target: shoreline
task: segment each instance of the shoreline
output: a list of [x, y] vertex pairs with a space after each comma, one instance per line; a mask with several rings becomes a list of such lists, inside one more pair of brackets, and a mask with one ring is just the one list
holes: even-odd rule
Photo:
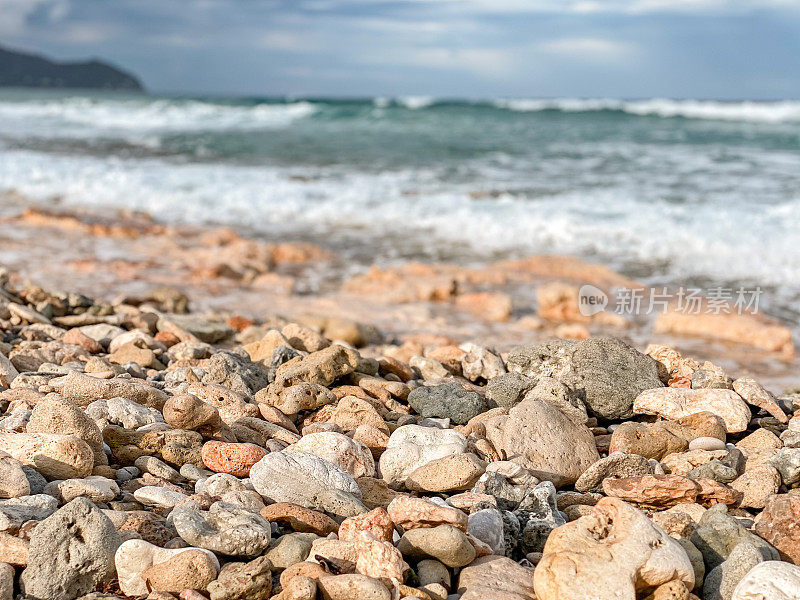
[[[607, 268], [572, 257], [534, 256], [517, 260], [502, 260], [471, 268], [447, 263], [396, 262], [383, 268], [352, 264], [331, 250], [307, 241], [270, 243], [226, 227], [161, 224], [147, 215], [112, 209], [45, 208], [22, 197], [5, 196], [6, 209], [0, 221], [0, 264], [44, 287], [77, 291], [109, 301], [121, 295], [145, 297], [156, 288], [172, 287], [189, 296], [193, 309], [258, 320], [332, 317], [355, 320], [377, 328], [397, 339], [436, 335], [458, 343], [474, 341], [504, 352], [515, 346], [557, 337], [577, 339], [600, 334], [621, 337], [643, 348], [651, 343], [672, 345], [684, 352], [709, 359], [734, 372], [756, 377], [780, 391], [800, 385], [800, 363], [794, 353], [791, 331], [777, 321], [760, 318], [749, 322], [733, 319], [719, 323], [687, 319], [674, 323], [652, 316], [625, 316], [604, 313], [588, 319], [579, 313], [573, 294], [579, 285], [635, 287], [639, 284]], [[706, 337], [717, 330], [727, 332], [729, 339]]]

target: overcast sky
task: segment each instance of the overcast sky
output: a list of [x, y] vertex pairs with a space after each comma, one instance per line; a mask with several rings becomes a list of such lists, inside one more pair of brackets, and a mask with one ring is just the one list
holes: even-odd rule
[[153, 92], [270, 95], [427, 95], [457, 97], [651, 97], [749, 99], [800, 98], [800, 0], [157, 0], [0, 0], [0, 44], [71, 60], [97, 56], [133, 71]]

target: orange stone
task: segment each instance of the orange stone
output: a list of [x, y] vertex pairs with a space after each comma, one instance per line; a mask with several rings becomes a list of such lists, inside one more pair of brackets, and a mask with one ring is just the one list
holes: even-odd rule
[[394, 523], [389, 516], [386, 510], [380, 506], [368, 512], [357, 516], [346, 518], [339, 527], [338, 535], [340, 540], [347, 541], [357, 541], [361, 532], [368, 531], [374, 535], [377, 539], [388, 542], [392, 542], [394, 530]]
[[231, 474], [237, 477], [247, 477], [252, 466], [268, 453], [265, 449], [257, 445], [249, 443], [232, 443], [216, 441], [208, 441], [202, 446], [201, 457], [206, 467], [214, 472]]

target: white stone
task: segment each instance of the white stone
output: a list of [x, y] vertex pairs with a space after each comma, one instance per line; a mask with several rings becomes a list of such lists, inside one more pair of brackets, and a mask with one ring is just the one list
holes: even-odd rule
[[704, 450], [708, 451], [721, 450], [725, 450], [726, 446], [725, 441], [712, 437], [700, 437], [690, 440], [688, 450]]
[[432, 461], [449, 455], [460, 454], [466, 451], [467, 443], [466, 437], [461, 433], [451, 429], [428, 428], [416, 425], [406, 425], [396, 429], [390, 437], [386, 449], [382, 454], [379, 460], [379, 468], [381, 477], [391, 486], [403, 484], [411, 473], [418, 468]]
[[101, 476], [91, 476], [80, 479], [57, 480], [49, 483], [43, 492], [57, 498], [63, 505], [78, 497], [85, 497], [96, 503], [109, 501], [113, 499], [119, 494], [120, 490], [115, 481]]
[[738, 433], [746, 430], [752, 416], [749, 408], [743, 399], [734, 391], [726, 389], [696, 389], [663, 387], [644, 391], [635, 400], [633, 406], [633, 414], [643, 414], [660, 416], [672, 420], [676, 420], [700, 412], [710, 412], [720, 417], [723, 421], [728, 433]]
[[159, 486], [143, 486], [132, 493], [135, 499], [142, 504], [164, 508], [171, 508], [188, 498], [188, 495]]
[[739, 583], [734, 590], [731, 600], [800, 600], [800, 567], [787, 562], [777, 561], [765, 561], [752, 568]]
[[353, 478], [364, 477], [373, 477], [375, 473], [375, 462], [370, 450], [361, 442], [355, 440], [343, 434], [335, 432], [318, 432], [305, 435], [296, 443], [286, 448], [284, 452], [305, 452], [319, 457], [337, 465], [350, 474]]
[[313, 496], [332, 489], [348, 492], [360, 500], [361, 492], [354, 479], [340, 467], [326, 460], [305, 452], [283, 452], [268, 453], [251, 468], [250, 479], [256, 491], [266, 498], [274, 502], [290, 502], [310, 508], [314, 508]]
[[139, 539], [133, 539], [125, 542], [119, 547], [115, 555], [115, 562], [120, 588], [126, 596], [146, 596], [149, 592], [147, 586], [140, 574], [153, 565], [159, 564], [171, 559], [181, 553], [192, 550], [198, 550], [207, 554], [219, 572], [219, 562], [214, 553], [207, 550], [196, 548], [189, 548], [167, 549], [159, 547]]

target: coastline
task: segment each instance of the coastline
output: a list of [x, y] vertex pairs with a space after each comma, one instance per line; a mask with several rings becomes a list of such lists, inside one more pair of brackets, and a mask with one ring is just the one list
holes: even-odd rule
[[222, 321], [236, 317], [259, 323], [281, 318], [313, 323], [323, 319], [342, 319], [370, 325], [392, 340], [437, 340], [441, 343], [475, 342], [505, 352], [516, 346], [558, 337], [579, 340], [591, 335], [609, 335], [622, 338], [643, 349], [649, 344], [669, 344], [682, 352], [714, 362], [739, 375], [756, 377], [776, 393], [800, 385], [799, 365], [792, 342], [794, 332], [778, 322], [762, 316], [750, 321], [730, 317], [727, 321], [684, 319], [677, 324], [653, 315], [620, 315], [607, 312], [587, 318], [577, 310], [575, 291], [582, 285], [636, 288], [638, 283], [601, 265], [566, 256], [534, 256], [517, 260], [503, 260], [470, 267], [446, 263], [394, 262], [377, 265], [352, 264], [331, 249], [306, 241], [272, 241], [227, 227], [164, 224], [147, 215], [114, 209], [46, 207], [19, 196], [6, 195], [0, 226], [0, 263], [15, 275], [48, 289], [75, 291], [108, 301], [146, 297], [155, 290], [170, 288], [186, 295], [194, 312], [206, 312]]

